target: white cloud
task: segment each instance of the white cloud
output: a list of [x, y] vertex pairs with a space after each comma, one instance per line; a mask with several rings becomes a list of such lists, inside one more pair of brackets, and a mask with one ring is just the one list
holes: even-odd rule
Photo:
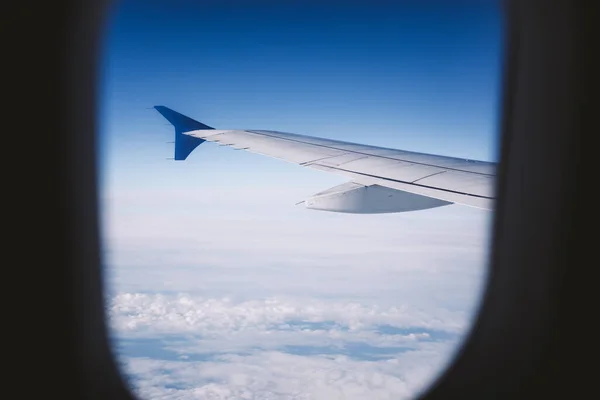
[[107, 292], [107, 309], [120, 361], [136, 382], [136, 391], [142, 398], [197, 399], [264, 399], [409, 398], [430, 382], [451, 358], [470, 323], [478, 303], [485, 272], [489, 217], [487, 212], [455, 206], [406, 214], [350, 215], [312, 211], [292, 206], [304, 189], [287, 187], [281, 191], [216, 188], [207, 196], [196, 189], [184, 190], [178, 195], [141, 191], [121, 192], [105, 199], [104, 233]]
[[[113, 329], [121, 335], [154, 337], [158, 335], [175, 335], [188, 334], [214, 341], [235, 339], [240, 341], [241, 335], [268, 334], [278, 333], [282, 336], [293, 330], [294, 335], [303, 334], [313, 337], [317, 335], [349, 339], [370, 338], [376, 344], [381, 335], [373, 332], [381, 325], [391, 328], [422, 328], [426, 330], [440, 330], [453, 333], [461, 333], [469, 321], [466, 313], [446, 310], [442, 308], [425, 312], [409, 305], [400, 305], [388, 307], [315, 299], [311, 300], [290, 298], [286, 299], [275, 298], [237, 302], [227, 298], [219, 299], [196, 297], [187, 294], [171, 295], [132, 293], [123, 293], [112, 298], [107, 308]], [[429, 337], [408, 333], [404, 335], [395, 334], [397, 340], [401, 335], [404, 340]], [[267, 345], [281, 345], [273, 342], [275, 334]]]
[[273, 351], [260, 351], [247, 355], [227, 355], [215, 360], [200, 362], [163, 361], [139, 358], [129, 360], [125, 368], [136, 377], [133, 383], [135, 389], [143, 398], [164, 399], [348, 399], [408, 399], [423, 389], [439, 368], [439, 350], [407, 353], [398, 358], [372, 362], [356, 361], [344, 356], [325, 357], [321, 356], [306, 357]]
[[316, 299], [267, 299], [236, 302], [230, 299], [212, 299], [183, 294], [173, 295], [124, 293], [113, 297], [107, 308], [113, 330], [123, 344], [126, 339], [133, 343], [144, 338], [159, 338], [152, 346], [173, 353], [167, 357], [126, 357], [127, 348], [120, 347], [125, 370], [133, 379], [135, 390], [144, 398], [187, 399], [258, 399], [285, 398], [312, 399], [407, 398], [412, 396], [438, 374], [451, 357], [468, 321], [465, 314], [441, 309], [432, 315], [407, 305], [385, 307]]

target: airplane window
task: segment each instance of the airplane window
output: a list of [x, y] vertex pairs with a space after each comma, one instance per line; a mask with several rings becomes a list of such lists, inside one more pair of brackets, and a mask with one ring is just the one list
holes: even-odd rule
[[502, 64], [502, 11], [497, 1], [326, 2], [294, 1], [122, 1], [114, 3], [106, 28], [103, 48], [100, 111], [100, 180], [103, 265], [106, 272], [106, 309], [114, 355], [132, 391], [142, 399], [358, 399], [413, 398], [428, 387], [452, 360], [470, 328], [485, 286], [490, 224], [492, 220]]

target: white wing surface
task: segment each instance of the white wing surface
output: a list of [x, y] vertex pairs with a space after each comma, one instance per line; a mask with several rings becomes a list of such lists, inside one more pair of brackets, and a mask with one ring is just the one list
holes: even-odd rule
[[155, 106], [157, 110], [175, 126], [176, 135], [175, 146], [175, 159], [182, 160], [196, 147], [205, 141], [226, 145], [236, 149], [264, 155], [304, 166], [350, 177], [350, 182], [316, 194], [304, 202], [308, 208], [330, 211], [357, 213], [381, 213], [411, 211], [441, 206], [454, 203], [491, 210], [494, 202], [495, 163], [413, 152], [268, 130], [217, 130], [162, 106]]

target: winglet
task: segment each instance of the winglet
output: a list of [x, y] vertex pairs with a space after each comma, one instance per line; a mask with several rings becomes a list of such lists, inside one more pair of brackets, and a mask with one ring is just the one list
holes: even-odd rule
[[188, 117], [164, 106], [153, 106], [157, 111], [175, 127], [175, 153], [174, 160], [185, 160], [192, 151], [199, 145], [205, 141], [199, 138], [183, 134], [183, 132], [198, 130], [212, 130], [213, 128]]

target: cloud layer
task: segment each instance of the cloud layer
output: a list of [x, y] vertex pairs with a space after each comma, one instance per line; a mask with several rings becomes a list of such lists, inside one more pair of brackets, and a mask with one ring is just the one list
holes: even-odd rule
[[229, 299], [208, 299], [186, 295], [121, 294], [113, 298], [108, 307], [114, 331], [121, 335], [115, 341], [118, 352], [129, 355], [122, 358], [123, 368], [127, 373], [135, 390], [145, 398], [218, 399], [250, 398], [255, 399], [287, 398], [310, 399], [407, 398], [419, 391], [434, 377], [455, 350], [466, 322], [463, 315], [442, 310], [435, 316], [425, 314], [406, 305], [385, 308], [358, 304], [316, 300], [310, 301], [272, 299], [234, 302]]
[[[278, 193], [216, 187], [208, 198], [193, 190], [170, 196], [169, 208], [159, 193], [121, 191], [105, 198], [104, 229], [107, 292], [106, 307], [117, 357], [135, 392], [143, 398], [194, 399], [361, 399], [412, 398], [440, 373], [458, 349], [477, 308], [485, 275], [489, 213], [455, 206], [412, 213], [363, 216], [316, 212], [289, 205], [307, 188], [288, 188]], [[234, 199], [244, 194], [244, 203]]]

